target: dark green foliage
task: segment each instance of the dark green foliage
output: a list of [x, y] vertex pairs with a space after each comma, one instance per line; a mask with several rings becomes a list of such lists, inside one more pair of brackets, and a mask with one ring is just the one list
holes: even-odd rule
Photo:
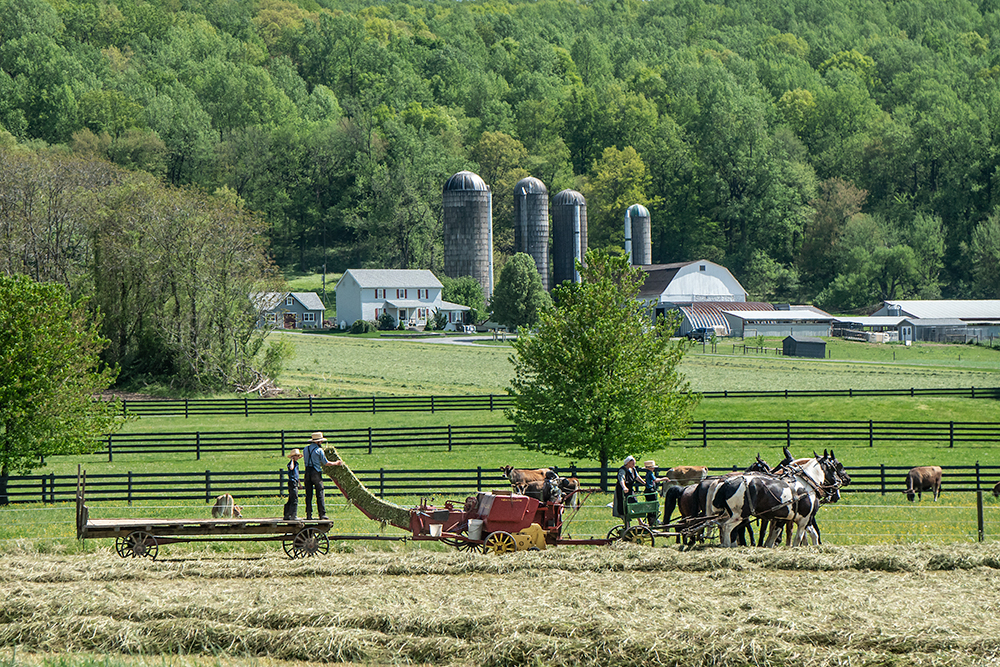
[[522, 327], [531, 327], [536, 324], [541, 313], [551, 305], [551, 299], [544, 289], [534, 261], [528, 254], [517, 253], [505, 264], [501, 272], [491, 300], [492, 319], [512, 331]]
[[442, 293], [442, 300], [471, 307], [468, 316], [470, 322], [475, 323], [479, 321], [481, 316], [485, 311], [485, 299], [482, 288], [478, 281], [470, 276], [465, 276], [458, 278], [450, 278], [443, 275], [440, 279], [443, 286]]
[[374, 332], [380, 328], [376, 323], [360, 319], [352, 324], [350, 331], [353, 334], [361, 334]]

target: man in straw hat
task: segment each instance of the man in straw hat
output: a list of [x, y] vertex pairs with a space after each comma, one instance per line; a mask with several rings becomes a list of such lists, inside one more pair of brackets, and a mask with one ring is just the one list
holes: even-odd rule
[[[655, 460], [646, 460], [643, 465], [645, 471], [644, 486], [645, 495], [647, 501], [657, 501], [657, 484], [667, 478], [658, 478], [654, 475], [657, 468]], [[647, 521], [650, 526], [658, 525], [658, 512], [647, 514]]]
[[288, 455], [289, 461], [287, 465], [288, 477], [288, 499], [284, 507], [284, 520], [289, 521], [297, 520], [298, 493], [298, 489], [300, 485], [300, 478], [298, 462], [302, 457], [302, 452], [298, 449], [294, 449]]
[[625, 459], [618, 471], [615, 489], [613, 507], [613, 517], [625, 517], [625, 507], [626, 498], [633, 493], [635, 489], [639, 484], [639, 477], [635, 468], [636, 464], [636, 460], [633, 456], [629, 455]]
[[328, 520], [325, 505], [325, 495], [322, 474], [322, 466], [330, 464], [321, 445], [327, 441], [322, 432], [313, 432], [310, 442], [304, 449], [303, 453], [305, 468], [305, 485], [306, 520], [312, 520], [312, 498], [314, 490], [316, 494], [316, 508], [320, 520]]

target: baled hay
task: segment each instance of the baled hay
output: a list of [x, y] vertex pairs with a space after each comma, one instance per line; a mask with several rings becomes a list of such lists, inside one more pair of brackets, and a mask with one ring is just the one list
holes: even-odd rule
[[[409, 530], [410, 526], [410, 514], [409, 510], [380, 499], [370, 492], [357, 478], [345, 463], [340, 466], [329, 465], [324, 467], [324, 471], [339, 487], [347, 499], [369, 516], [402, 529]], [[334, 447], [331, 446], [325, 449], [329, 460], [334, 461], [342, 460]]]

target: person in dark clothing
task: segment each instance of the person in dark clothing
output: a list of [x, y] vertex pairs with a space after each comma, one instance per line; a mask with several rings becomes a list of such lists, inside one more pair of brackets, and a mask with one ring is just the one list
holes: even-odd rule
[[613, 516], [621, 518], [625, 517], [625, 506], [626, 498], [634, 493], [634, 491], [639, 485], [639, 477], [635, 466], [636, 464], [634, 456], [628, 455], [621, 466], [618, 471], [614, 495], [613, 512]]
[[314, 491], [316, 495], [316, 509], [320, 520], [328, 520], [325, 505], [325, 494], [322, 473], [323, 466], [330, 463], [327, 458], [321, 444], [327, 442], [322, 432], [313, 432], [309, 444], [304, 449], [303, 455], [305, 465], [304, 478], [306, 517], [307, 521], [312, 519], [312, 498]]
[[284, 508], [284, 513], [283, 518], [287, 521], [293, 521], [297, 519], [298, 496], [298, 490], [301, 483], [298, 462], [302, 457], [302, 453], [299, 449], [295, 449], [288, 454], [289, 462], [287, 466], [288, 478], [288, 498]]

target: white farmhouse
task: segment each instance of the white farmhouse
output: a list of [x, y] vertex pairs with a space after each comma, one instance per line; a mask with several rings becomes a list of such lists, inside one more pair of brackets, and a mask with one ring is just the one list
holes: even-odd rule
[[422, 327], [440, 311], [446, 314], [448, 324], [462, 325], [469, 307], [444, 301], [440, 298], [443, 286], [431, 271], [406, 269], [351, 269], [344, 273], [336, 286], [337, 320], [341, 328], [350, 327], [356, 320], [377, 321], [383, 313], [390, 313], [398, 327], [400, 322], [409, 327]]

